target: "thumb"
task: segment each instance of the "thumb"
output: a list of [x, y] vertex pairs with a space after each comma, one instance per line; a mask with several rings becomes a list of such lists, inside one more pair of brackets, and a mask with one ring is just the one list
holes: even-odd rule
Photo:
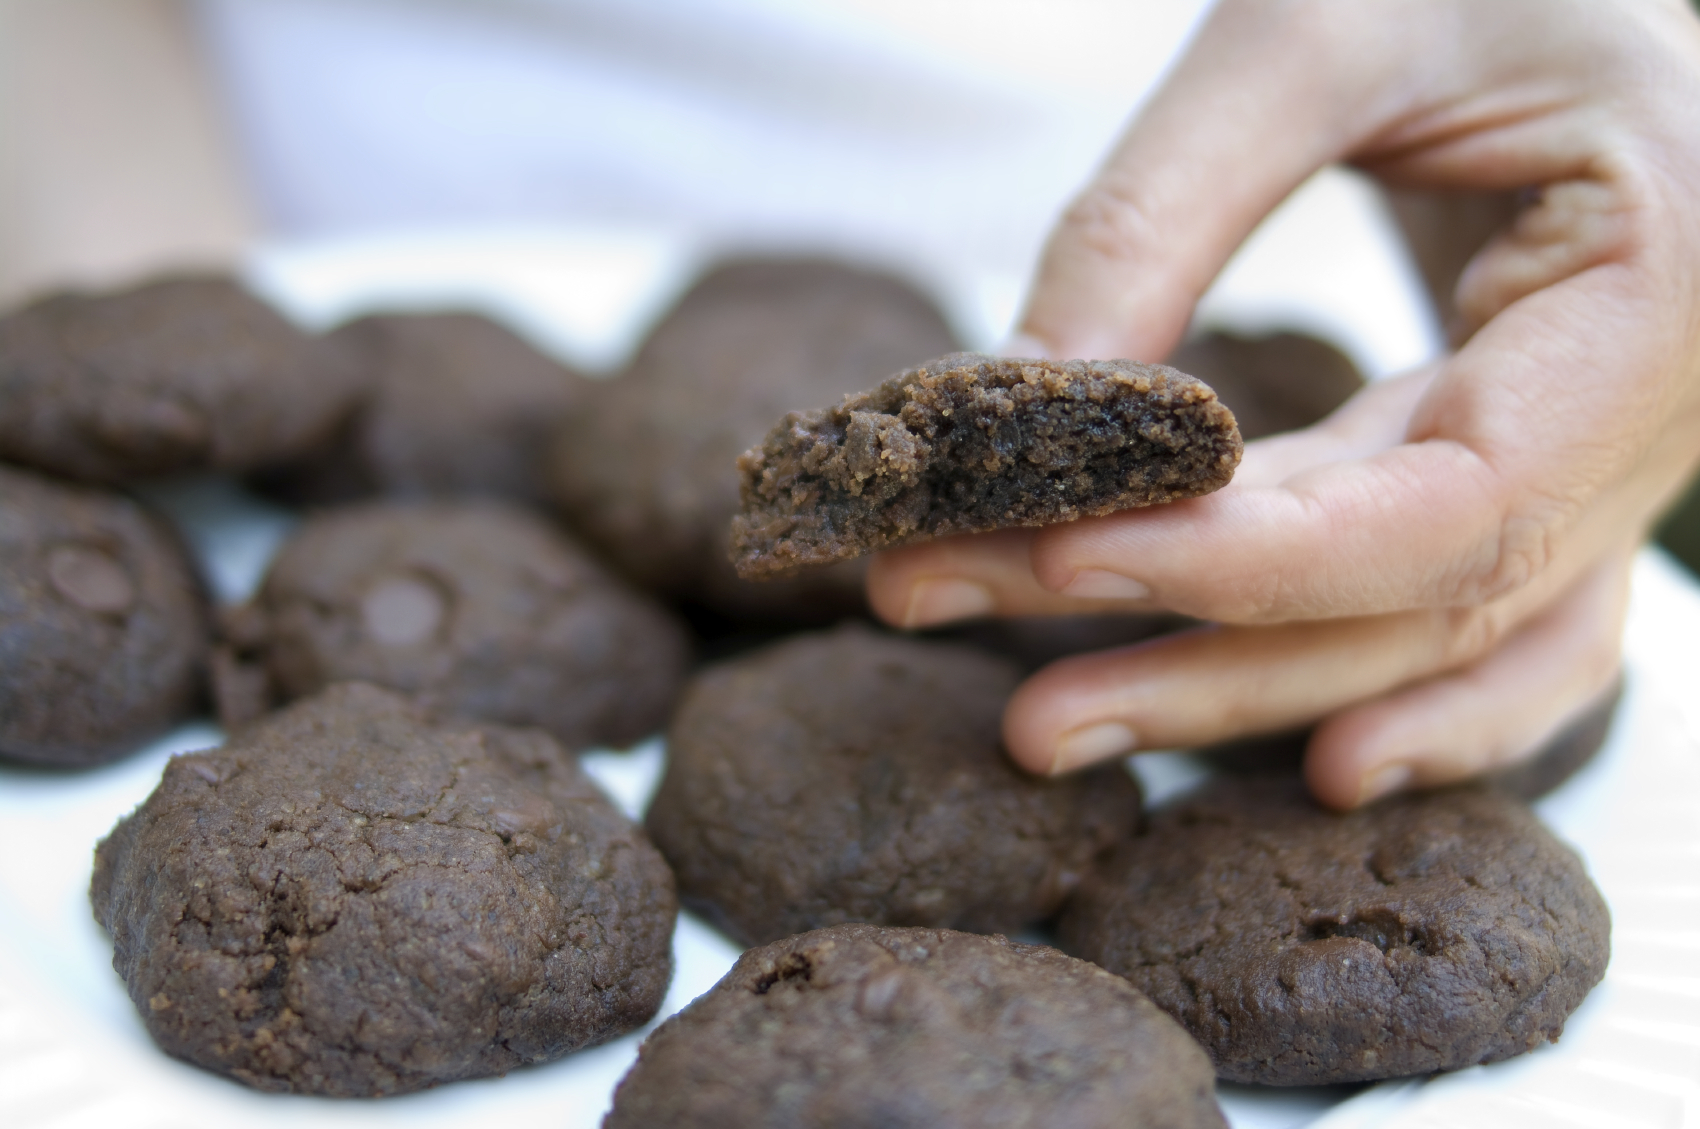
[[1053, 357], [1121, 357], [1160, 361], [1180, 339], [1202, 292], [1255, 225], [1310, 174], [1345, 152], [1379, 117], [1375, 99], [1389, 84], [1374, 80], [1398, 24], [1387, 6], [1320, 2], [1277, 4], [1224, 0], [1201, 30], [1193, 46], [1055, 227], [1042, 258], [1019, 333], [1039, 341]]

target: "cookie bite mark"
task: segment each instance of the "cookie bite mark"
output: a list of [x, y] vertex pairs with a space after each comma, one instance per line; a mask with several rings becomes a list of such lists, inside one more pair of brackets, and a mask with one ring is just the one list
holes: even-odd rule
[[870, 392], [848, 397], [836, 407], [789, 414], [762, 443], [738, 458], [743, 509], [732, 521], [732, 559], [745, 579], [767, 579], [910, 542], [953, 534], [1049, 524], [1201, 495], [1227, 485], [1244, 449], [1233, 415], [1204, 383], [1172, 369], [1122, 360], [1050, 362], [956, 353], [895, 376]]

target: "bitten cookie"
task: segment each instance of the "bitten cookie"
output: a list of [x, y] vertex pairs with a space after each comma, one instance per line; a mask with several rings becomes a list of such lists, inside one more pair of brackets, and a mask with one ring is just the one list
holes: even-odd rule
[[59, 766], [84, 766], [122, 756], [182, 719], [195, 706], [209, 649], [203, 595], [191, 565], [169, 529], [123, 496], [62, 483], [22, 470], [0, 467], [0, 756]]
[[294, 455], [326, 440], [356, 405], [364, 391], [358, 368], [340, 346], [304, 334], [229, 279], [169, 278], [116, 294], [60, 293], [0, 319], [0, 456], [78, 479], [118, 483], [141, 476], [198, 468], [246, 470]]
[[1575, 854], [1555, 839], [1522, 803], [1488, 789], [1454, 789], [1392, 798], [1342, 816], [1316, 808], [1294, 776], [1222, 779], [1158, 815], [1082, 885], [1059, 924], [1063, 948], [1127, 977], [1202, 1042], [1224, 1080], [1270, 1085], [1341, 1083], [1456, 1069], [1520, 1054], [1559, 1036], [1565, 1020], [1602, 976], [1609, 956], [1609, 912]]
[[894, 277], [827, 262], [778, 260], [730, 263], [708, 273], [656, 327], [625, 374], [596, 390], [595, 405], [565, 422], [553, 457], [552, 486], [567, 518], [627, 574], [651, 588], [741, 620], [827, 623], [862, 606], [860, 568], [850, 565], [779, 585], [758, 587], [737, 579], [728, 560], [728, 523], [738, 507], [737, 458], [786, 412], [840, 399], [930, 356], [958, 347], [942, 316], [927, 299]]
[[1012, 664], [974, 650], [875, 634], [866, 628], [848, 627], [829, 633], [801, 636], [704, 670], [692, 680], [669, 729], [667, 769], [647, 816], [647, 828], [678, 874], [682, 899], [746, 943], [762, 943], [804, 930], [849, 921], [964, 929], [978, 932], [1013, 931], [1051, 916], [1101, 852], [1139, 824], [1139, 788], [1120, 764], [1050, 781], [1025, 775], [1009, 762], [998, 741], [1001, 711], [1019, 676]]
[[[1245, 337], [1213, 331], [1185, 342], [1164, 364], [1203, 380], [1232, 412], [1244, 441], [1315, 424], [1343, 403], [1365, 383], [1350, 359], [1322, 340], [1302, 334], [1286, 333]], [[941, 634], [1008, 655], [1030, 670], [1069, 655], [1123, 646], [1189, 626], [1193, 621], [1170, 615], [997, 617], [951, 628]]]
[[395, 497], [486, 495], [540, 503], [546, 499], [544, 455], [557, 427], [585, 398], [588, 381], [543, 354], [499, 323], [473, 313], [426, 315], [384, 315], [362, 318], [334, 332], [331, 340], [348, 348], [367, 374], [372, 393], [359, 412], [328, 446], [260, 477], [260, 488], [296, 503], [343, 502], [374, 494]]
[[[225, 616], [225, 635], [246, 666], [264, 671], [274, 692], [288, 700], [338, 680], [359, 679], [400, 690], [445, 713], [546, 729], [573, 749], [605, 744], [622, 747], [661, 728], [683, 678], [688, 646], [682, 628], [668, 613], [612, 576], [556, 528], [520, 508], [489, 500], [411, 504], [373, 503], [326, 511], [310, 518], [282, 548], [253, 603]], [[227, 723], [239, 723], [252, 713], [255, 697], [242, 670], [227, 663], [218, 689]]]
[[1059, 522], [1206, 494], [1227, 485], [1243, 448], [1233, 415], [1205, 384], [1176, 370], [1126, 361], [1035, 361], [961, 353], [939, 358], [829, 408], [789, 414], [762, 443], [739, 458], [742, 510], [732, 521], [732, 552], [740, 577], [766, 578], [932, 537]]
[[271, 716], [222, 748], [171, 759], [157, 790], [98, 847], [91, 895], [96, 917], [114, 938], [114, 963], [153, 1038], [166, 1052], [258, 1088], [340, 1096], [395, 1094], [545, 1061], [636, 1028], [655, 1014], [670, 976], [670, 938], [677, 908], [670, 873], [640, 831], [613, 808], [558, 745], [541, 732], [433, 721], [406, 699], [374, 687], [347, 683]]
[[878, 1126], [884, 1129], [1199, 1129], [1224, 1127], [1207, 1058], [1184, 1032], [1122, 979], [1046, 947], [948, 931], [840, 924], [748, 951], [717, 985], [653, 1032], [617, 1091], [605, 1129], [745, 1129], [808, 1126]]

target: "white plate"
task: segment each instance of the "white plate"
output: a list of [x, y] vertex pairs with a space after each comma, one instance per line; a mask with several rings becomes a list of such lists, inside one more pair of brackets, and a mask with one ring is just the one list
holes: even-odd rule
[[[1684, 1126], [1700, 1117], [1700, 778], [1700, 588], [1666, 557], [1649, 551], [1638, 561], [1627, 637], [1629, 682], [1618, 722], [1600, 758], [1539, 807], [1548, 820], [1582, 851], [1614, 910], [1614, 957], [1606, 979], [1572, 1020], [1562, 1043], [1519, 1059], [1426, 1082], [1397, 1081], [1368, 1089], [1261, 1090], [1224, 1085], [1220, 1097], [1236, 1129], [1284, 1129], [1289, 1126]], [[260, 1094], [163, 1055], [153, 1046], [110, 963], [110, 944], [91, 917], [86, 894], [94, 843], [153, 788], [170, 754], [217, 743], [217, 729], [198, 723], [115, 765], [72, 774], [0, 768], [0, 1123], [11, 1128], [135, 1126], [410, 1126], [540, 1123], [566, 1127], [597, 1125], [641, 1038], [637, 1033], [549, 1065], [383, 1101], [357, 1102]], [[227, 600], [247, 592], [290, 521], [214, 479], [154, 492], [178, 516], [205, 557], [215, 586]], [[713, 984], [737, 956], [736, 946], [686, 914], [675, 933], [676, 974], [661, 1014], [671, 1014]], [[655, 740], [628, 752], [588, 755], [590, 771], [629, 813], [641, 811], [660, 771], [663, 748]], [[1157, 757], [1139, 766], [1155, 792], [1185, 776], [1174, 760]]]
[[[1581, 849], [1614, 912], [1614, 958], [1605, 981], [1573, 1019], [1561, 1044], [1509, 1062], [1424, 1082], [1397, 1081], [1368, 1089], [1261, 1090], [1223, 1086], [1219, 1095], [1236, 1129], [1547, 1125], [1700, 1127], [1700, 792], [1700, 586], [1660, 553], [1648, 552], [1638, 561], [1626, 645], [1629, 682], [1618, 723], [1599, 759], [1540, 808], [1556, 829]], [[72, 775], [0, 768], [0, 1129], [130, 1126], [425, 1126], [510, 1123], [595, 1127], [637, 1047], [641, 1032], [543, 1067], [382, 1101], [355, 1102], [259, 1094], [163, 1055], [152, 1045], [110, 964], [110, 944], [91, 917], [86, 894], [94, 843], [151, 791], [169, 754], [217, 743], [217, 729], [195, 724], [117, 764]], [[465, 247], [402, 243], [399, 267], [365, 245], [259, 257], [252, 274], [260, 287], [306, 321], [330, 321], [373, 305], [475, 305], [507, 319], [570, 359], [609, 363], [628, 352], [646, 317], [682, 282], [689, 257], [644, 241], [591, 255], [579, 243], [526, 240], [517, 264], [506, 244]], [[257, 504], [223, 480], [202, 478], [149, 491], [184, 526], [221, 601], [246, 597], [293, 517]], [[715, 982], [736, 958], [736, 947], [686, 914], [675, 933], [676, 974], [661, 1014], [675, 1011]], [[662, 749], [654, 742], [628, 753], [596, 753], [586, 759], [594, 775], [630, 813], [641, 809], [660, 769]], [[1139, 758], [1141, 775], [1160, 789], [1188, 775], [1174, 758]], [[1265, 288], [1289, 289], [1293, 263]], [[610, 286], [622, 294], [617, 312], [602, 308]], [[1388, 339], [1408, 317], [1388, 309]], [[1002, 306], [979, 317], [989, 323], [1010, 315]], [[1318, 261], [1312, 273], [1339, 273], [1337, 264]]]

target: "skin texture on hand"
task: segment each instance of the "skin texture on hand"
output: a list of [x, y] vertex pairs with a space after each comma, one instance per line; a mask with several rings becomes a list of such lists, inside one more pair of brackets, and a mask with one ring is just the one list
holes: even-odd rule
[[1183, 60], [1052, 234], [1020, 332], [1050, 356], [1161, 359], [1181, 338], [1197, 298], [1254, 225], [1319, 166], [1346, 160], [1401, 190], [1521, 193], [1526, 206], [1467, 266], [1455, 292], [1457, 351], [1429, 369], [1369, 387], [1317, 427], [1250, 443], [1235, 482], [1212, 496], [1070, 524], [916, 545], [876, 558], [868, 579], [873, 607], [891, 623], [918, 627], [967, 614], [1058, 614], [1167, 608], [1214, 624], [1121, 650], [1061, 660], [1025, 683], [1005, 712], [1006, 744], [1029, 770], [1052, 773], [1141, 748], [1188, 746], [1320, 720], [1305, 769], [1319, 799], [1346, 808], [1398, 788], [1456, 780], [1523, 757], [1605, 691], [1615, 676], [1631, 553], [1700, 458], [1700, 49], [1700, 24], [1684, 4], [1662, 0], [1223, 0]]

